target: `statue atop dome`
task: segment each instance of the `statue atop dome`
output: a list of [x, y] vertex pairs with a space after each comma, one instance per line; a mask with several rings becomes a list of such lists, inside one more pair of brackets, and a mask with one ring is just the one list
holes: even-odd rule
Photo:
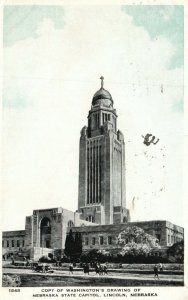
[[104, 78], [103, 76], [100, 77], [101, 81], [101, 88], [103, 88], [104, 82], [103, 84]]
[[94, 94], [92, 102], [92, 106], [101, 105], [101, 104], [109, 107], [113, 107], [113, 100], [111, 95], [108, 91], [104, 89], [104, 77], [102, 76], [100, 77], [101, 81], [101, 88]]

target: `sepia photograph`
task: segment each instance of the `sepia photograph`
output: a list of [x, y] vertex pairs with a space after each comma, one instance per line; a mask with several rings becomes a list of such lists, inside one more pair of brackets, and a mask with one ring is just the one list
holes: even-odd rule
[[[170, 287], [184, 287], [184, 246], [185, 208], [183, 203], [184, 159], [184, 5], [171, 4], [167, 5], [139, 4], [114, 3], [104, 4], [91, 3], [79, 5], [71, 3], [37, 4], [28, 2], [24, 4], [4, 4], [2, 10], [3, 17], [2, 118], [2, 191], [1, 195], [2, 261], [2, 291], [12, 299], [12, 295], [21, 296], [22, 288], [32, 288], [32, 297], [92, 297], [107, 297], [157, 296], [152, 288], [163, 287], [170, 291]], [[139, 296], [140, 288], [151, 288]]]

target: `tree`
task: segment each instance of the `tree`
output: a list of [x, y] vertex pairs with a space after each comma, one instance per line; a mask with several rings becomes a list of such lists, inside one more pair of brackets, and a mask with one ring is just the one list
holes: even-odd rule
[[175, 262], [182, 263], [184, 262], [184, 242], [183, 240], [174, 244], [167, 250], [167, 254], [170, 260]]
[[81, 255], [81, 261], [84, 262], [94, 262], [92, 263], [99, 262], [104, 262], [108, 261], [111, 257], [109, 252], [103, 249], [104, 250], [91, 249], [93, 250], [88, 251]]
[[128, 226], [124, 231], [120, 232], [119, 236], [118, 237], [118, 244], [124, 246], [122, 245], [126, 245], [128, 243], [132, 243], [134, 242], [138, 244], [146, 244], [151, 247], [159, 247], [158, 240], [157, 238], [153, 236], [148, 234], [141, 228], [137, 226]]
[[120, 233], [118, 237], [118, 244], [120, 247], [120, 256], [121, 256], [130, 261], [132, 261], [134, 257], [134, 261], [140, 260], [144, 257], [148, 255], [152, 250], [153, 249], [160, 248], [158, 241], [158, 239], [146, 233], [145, 232], [142, 228], [135, 226], [128, 226], [124, 231], [120, 232]]
[[74, 255], [75, 249], [75, 242], [72, 232], [71, 228], [68, 234], [67, 233], [65, 244], [65, 248], [64, 252], [67, 257], [71, 257], [71, 259]]
[[81, 256], [82, 252], [82, 238], [81, 233], [76, 232], [75, 237], [74, 251], [74, 255], [77, 259], [78, 258]]

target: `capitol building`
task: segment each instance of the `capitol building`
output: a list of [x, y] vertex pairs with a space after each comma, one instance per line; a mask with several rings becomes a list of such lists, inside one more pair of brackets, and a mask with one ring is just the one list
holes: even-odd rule
[[155, 220], [139, 222], [131, 222], [131, 218], [129, 211], [126, 207], [125, 153], [125, 143], [123, 133], [118, 129], [117, 122], [117, 115], [112, 96], [104, 87], [104, 78], [101, 76], [101, 87], [94, 95], [91, 102], [91, 108], [88, 114], [88, 125], [83, 127], [80, 134], [79, 159], [79, 178], [78, 209], [74, 212], [60, 207], [46, 208], [37, 210], [33, 210], [33, 215], [25, 217], [25, 229], [17, 231], [5, 231], [2, 235], [2, 245], [5, 254], [13, 254], [18, 252], [20, 248], [24, 251], [29, 252], [30, 259], [38, 259], [43, 255], [55, 255], [55, 251], [61, 251], [62, 255], [65, 247], [65, 241], [67, 233], [72, 229], [74, 235], [77, 231], [82, 235], [83, 251], [94, 249], [116, 250], [118, 235], [129, 226], [137, 226], [143, 229], [147, 233], [157, 238], [162, 249], [166, 249], [173, 244], [182, 240], [184, 232], [183, 228], [164, 220]]

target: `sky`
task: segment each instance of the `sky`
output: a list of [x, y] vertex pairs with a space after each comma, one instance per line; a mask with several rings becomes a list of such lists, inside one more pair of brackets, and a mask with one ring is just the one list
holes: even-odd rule
[[[72, 210], [77, 210], [78, 194], [79, 146], [80, 129], [87, 124], [87, 116], [90, 109], [93, 95], [100, 87], [100, 76], [104, 75], [104, 88], [111, 93], [118, 116], [118, 128], [124, 133], [126, 157], [126, 190], [127, 208], [131, 209], [131, 221], [168, 220], [178, 225], [183, 225], [183, 96], [183, 68], [184, 64], [183, 49], [183, 6], [122, 6], [118, 5], [80, 6], [25, 6], [4, 6], [3, 67], [3, 83], [2, 178], [2, 210], [2, 230], [15, 230], [24, 229], [26, 216], [31, 214], [34, 209], [61, 207]], [[156, 145], [145, 146], [142, 136], [148, 133], [160, 139]]]

